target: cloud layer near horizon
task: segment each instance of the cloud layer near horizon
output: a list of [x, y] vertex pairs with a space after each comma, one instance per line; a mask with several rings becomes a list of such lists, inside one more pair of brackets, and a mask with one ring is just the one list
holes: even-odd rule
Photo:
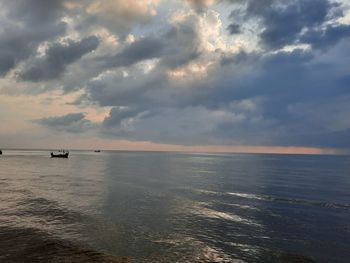
[[[350, 70], [350, 18], [349, 5], [346, 1], [314, 0], [307, 1], [299, 0], [221, 0], [176, 0], [172, 1], [150, 0], [108, 0], [102, 2], [94, 0], [15, 0], [1, 1], [0, 22], [0, 96], [25, 96], [42, 105], [43, 110], [37, 112], [29, 119], [6, 115], [6, 122], [15, 128], [18, 122], [25, 122], [40, 126], [43, 132], [50, 134], [50, 129], [60, 133], [84, 134], [93, 138], [121, 139], [183, 145], [213, 145], [290, 146], [332, 148], [350, 148]], [[62, 110], [57, 111], [57, 91], [70, 100], [61, 103]], [[46, 95], [45, 103], [35, 99]], [[8, 137], [4, 130], [0, 135]], [[10, 112], [7, 107], [3, 112]]]

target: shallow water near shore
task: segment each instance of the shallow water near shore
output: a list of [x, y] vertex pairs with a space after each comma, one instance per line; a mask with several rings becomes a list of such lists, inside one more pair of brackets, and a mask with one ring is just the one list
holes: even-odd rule
[[5, 151], [0, 158], [0, 262], [170, 262], [350, 262], [350, 156], [338, 156], [246, 154], [205, 154], [138, 152], [105, 152], [71, 151], [69, 159], [50, 159], [48, 151], [13, 151]]

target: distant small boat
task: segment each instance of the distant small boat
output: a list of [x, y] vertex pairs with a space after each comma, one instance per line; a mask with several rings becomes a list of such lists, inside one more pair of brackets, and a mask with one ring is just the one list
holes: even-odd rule
[[98, 153], [102, 152], [100, 151], [102, 150], [96, 150], [93, 152]]
[[2, 150], [0, 150], [0, 155], [2, 155]]
[[55, 153], [51, 152], [51, 158], [68, 158], [69, 156], [69, 152], [67, 151], [59, 151], [59, 153], [57, 154], [53, 154]]

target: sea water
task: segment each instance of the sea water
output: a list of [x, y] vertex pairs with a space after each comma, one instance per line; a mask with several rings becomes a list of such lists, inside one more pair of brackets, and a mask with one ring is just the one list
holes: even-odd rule
[[0, 262], [101, 262], [124, 257], [133, 262], [295, 262], [350, 262], [350, 156], [246, 154], [204, 154], [149, 152], [107, 152], [71, 151], [69, 159], [51, 159], [48, 151], [5, 151], [0, 158]]

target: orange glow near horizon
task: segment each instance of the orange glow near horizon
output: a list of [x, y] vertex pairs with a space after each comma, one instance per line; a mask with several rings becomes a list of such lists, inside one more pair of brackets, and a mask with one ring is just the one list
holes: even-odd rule
[[176, 152], [221, 153], [262, 153], [285, 154], [344, 154], [345, 152], [338, 149], [307, 147], [294, 147], [272, 146], [213, 146], [189, 146], [165, 144], [160, 144], [147, 141], [138, 141], [118, 140], [100, 139], [102, 138], [89, 139], [69, 138], [71, 139], [61, 140], [59, 145], [53, 145], [47, 142], [42, 141], [41, 147], [51, 149], [60, 148], [88, 150], [100, 149], [103, 150], [115, 150], [138, 151], [161, 151]]
[[[115, 150], [119, 149], [124, 150], [130, 150], [153, 151], [164, 151], [187, 152], [210, 153], [263, 153], [286, 154], [340, 154], [341, 152], [336, 149], [325, 149], [309, 147], [291, 147], [269, 146], [204, 146], [185, 146], [179, 145], [157, 144], [149, 142], [127, 142], [126, 145], [120, 144]], [[129, 147], [122, 147], [127, 145]]]

